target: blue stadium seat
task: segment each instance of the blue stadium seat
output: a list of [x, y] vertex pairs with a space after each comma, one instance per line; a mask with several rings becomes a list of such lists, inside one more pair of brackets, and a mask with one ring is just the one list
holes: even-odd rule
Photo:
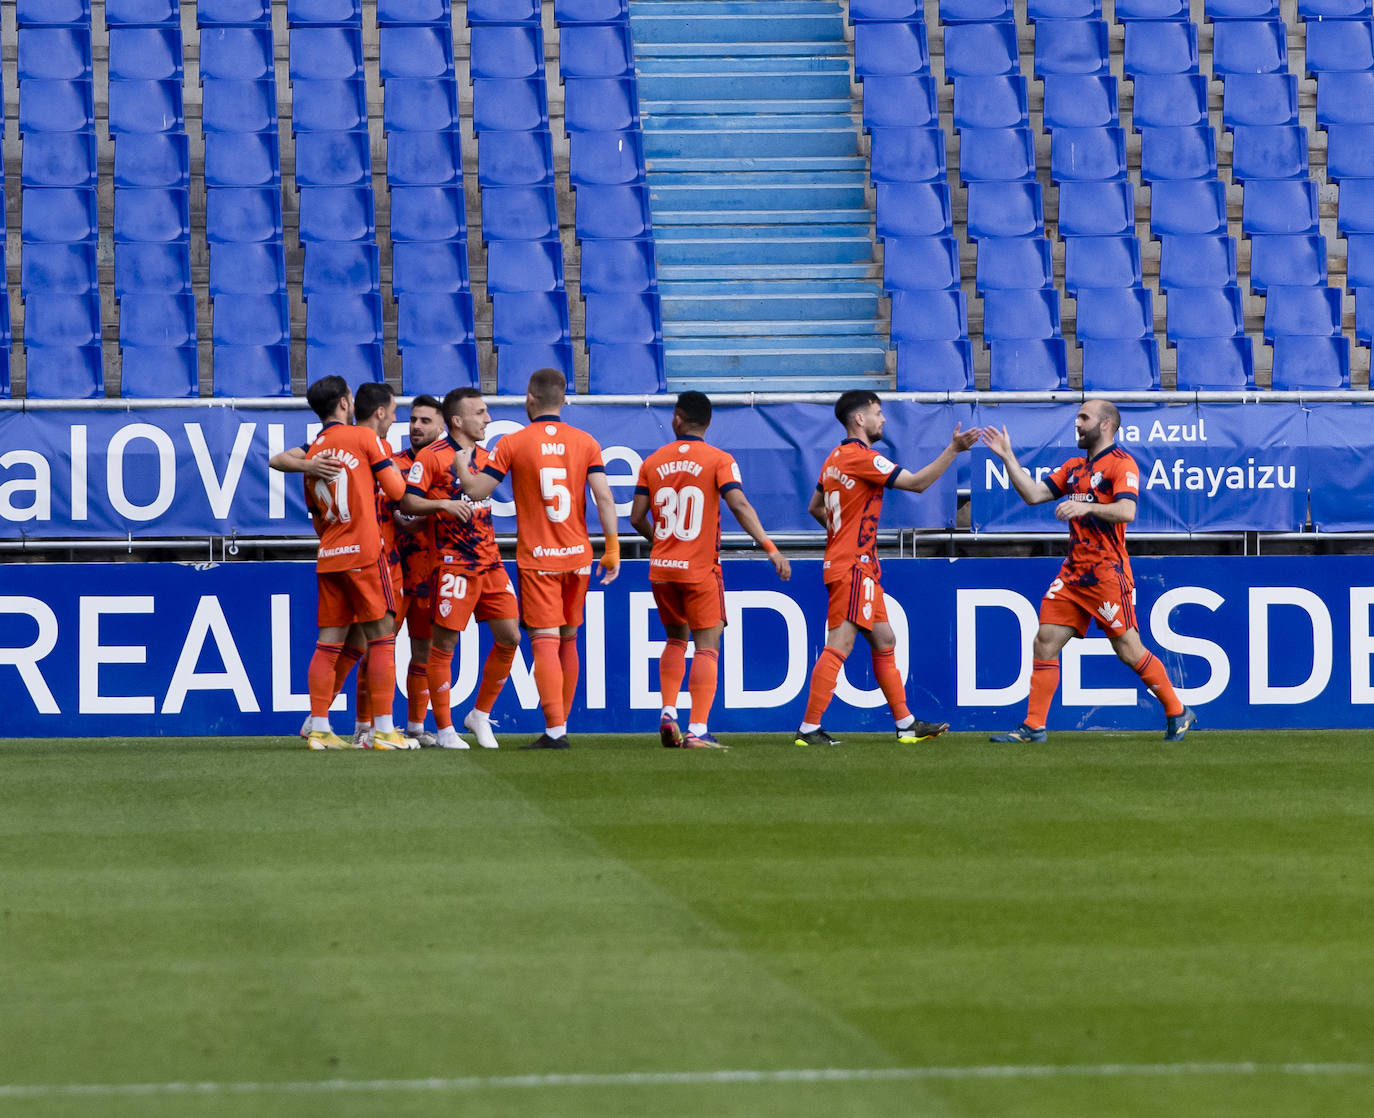
[[93, 87], [91, 81], [79, 81], [36, 79], [19, 79], [19, 121], [20, 132], [53, 131], [91, 131], [94, 126], [94, 110]]
[[1135, 339], [1081, 339], [1083, 389], [1088, 392], [1143, 391], [1159, 390], [1161, 382], [1157, 339], [1150, 337]]
[[[559, 66], [563, 76], [586, 77], [628, 77], [634, 74], [634, 61], [628, 24], [616, 25], [580, 25], [574, 24], [561, 28]], [[491, 75], [492, 76], [529, 76], [523, 74]], [[474, 38], [478, 29], [473, 29]]]
[[983, 294], [984, 306], [983, 333], [985, 339], [1013, 339], [1020, 340], [1056, 338], [1060, 336], [1060, 312], [1058, 291], [1047, 289], [992, 289]]
[[187, 293], [128, 293], [119, 300], [121, 345], [144, 346], [194, 346], [196, 333], [194, 296]]
[[[1338, 199], [1337, 228], [1340, 233], [1374, 233], [1374, 180], [1360, 179], [1347, 179], [1340, 184]], [[1311, 229], [1290, 230], [1300, 232], [1316, 232], [1315, 220]]]
[[1170, 341], [1182, 338], [1211, 338], [1240, 336], [1243, 332], [1242, 297], [1239, 288], [1233, 285], [1219, 288], [1172, 288], [1166, 294], [1167, 307], [1166, 334]]
[[176, 188], [168, 189], [116, 187], [114, 193], [114, 212], [113, 235], [115, 242], [128, 241], [164, 242], [184, 241], [189, 237], [190, 229], [189, 208], [189, 190]]
[[345, 24], [361, 21], [361, 0], [287, 0], [287, 21], [293, 28], [298, 25], [325, 24]]
[[1212, 57], [1213, 73], [1215, 77], [1230, 74], [1286, 73], [1288, 69], [1286, 26], [1281, 20], [1259, 21], [1219, 22], [1215, 24]]
[[384, 381], [382, 346], [376, 343], [359, 345], [321, 342], [308, 344], [306, 348], [306, 379], [308, 383], [324, 375], [341, 375], [354, 391], [363, 383]]
[[896, 389], [900, 391], [962, 391], [974, 387], [972, 352], [971, 343], [966, 339], [913, 342], [897, 342], [897, 360]]
[[[386, 132], [409, 131], [442, 131], [454, 129], [458, 120], [458, 102], [456, 84], [453, 80], [411, 80], [394, 78], [387, 82], [384, 95], [383, 124]], [[474, 81], [474, 122], [481, 121], [484, 105], [492, 99], [487, 96], [489, 79]], [[364, 114], [362, 127], [366, 128], [366, 118]], [[507, 83], [500, 79], [502, 85], [523, 83]]]
[[89, 27], [31, 28], [18, 38], [17, 51], [17, 75], [19, 79], [92, 80], [92, 57], [91, 32]]
[[960, 134], [959, 174], [961, 182], [992, 181], [1033, 181], [1035, 177], [1035, 160], [1034, 141], [1030, 128], [964, 128]]
[[[849, 7], [850, 22], [886, 22], [920, 20], [924, 18], [923, 6], [919, 0], [851, 0]], [[555, 0], [555, 11], [569, 0]]]
[[1321, 20], [1309, 22], [1306, 26], [1306, 72], [1309, 77], [1335, 72], [1374, 71], [1374, 23], [1367, 20]]
[[1297, 93], [1297, 76], [1286, 73], [1264, 74], [1231, 74], [1224, 77], [1223, 122], [1228, 129], [1240, 125], [1292, 125], [1298, 123]]
[[1020, 74], [1020, 65], [1015, 24], [1006, 22], [949, 24], [944, 31], [945, 71], [947, 80], [964, 76], [1007, 74]]
[[91, 19], [90, 0], [16, 0], [16, 21], [19, 28], [39, 26], [61, 26], [90, 25]]
[[1276, 284], [1268, 288], [1266, 295], [1264, 327], [1264, 339], [1270, 343], [1277, 335], [1288, 334], [1322, 336], [1339, 336], [1341, 332], [1342, 293], [1340, 289], [1323, 286], [1289, 286]]
[[1107, 340], [1142, 339], [1154, 337], [1153, 299], [1151, 291], [1142, 287], [1126, 288], [1119, 287], [1101, 288], [1080, 287], [1076, 296], [1077, 304], [1075, 333], [1078, 339]]
[[126, 294], [135, 293], [172, 295], [191, 292], [190, 246], [188, 242], [168, 243], [150, 243], [128, 242], [117, 246], [114, 255], [114, 286], [116, 297], [123, 298]]
[[1115, 6], [1115, 21], [1124, 24], [1137, 21], [1186, 21], [1190, 20], [1189, 0], [1118, 0]]
[[1357, 234], [1347, 235], [1347, 262], [1346, 283], [1347, 289], [1366, 288], [1374, 288], [1374, 234]]
[[970, 240], [976, 241], [984, 237], [1044, 235], [1044, 223], [1042, 189], [1036, 182], [975, 182], [968, 185], [967, 235]]
[[586, 311], [586, 337], [588, 344], [658, 344], [662, 342], [661, 319], [658, 294], [654, 293], [631, 295], [623, 293], [587, 293], [585, 297]]
[[1273, 341], [1272, 389], [1277, 390], [1301, 390], [1348, 389], [1350, 385], [1350, 366], [1349, 339], [1343, 336], [1289, 336], [1277, 336]]
[[961, 289], [946, 289], [900, 290], [894, 292], [891, 299], [890, 335], [894, 340], [913, 341], [968, 339], [967, 302]]
[[1252, 344], [1249, 338], [1244, 336], [1229, 337], [1179, 338], [1176, 344], [1177, 389], [1181, 391], [1224, 390], [1249, 389], [1254, 387]]
[[265, 25], [271, 22], [271, 0], [197, 0], [197, 22], [202, 28], [217, 25]]
[[1251, 238], [1250, 285], [1253, 293], [1262, 294], [1272, 285], [1326, 285], [1327, 278], [1326, 238], [1321, 236], [1273, 234], [1258, 234]]
[[451, 19], [451, 7], [450, 0], [378, 0], [376, 12], [377, 21], [379, 26], [394, 24], [439, 23], [448, 24]]
[[929, 51], [924, 23], [860, 24], [854, 26], [854, 61], [855, 73], [861, 81], [872, 75], [909, 75], [929, 73]]
[[420, 26], [384, 26], [379, 29], [380, 73], [384, 83], [394, 78], [411, 79], [452, 79], [454, 75], [454, 58], [451, 28], [447, 25]]
[[[207, 186], [274, 186], [280, 184], [280, 155], [275, 132], [257, 133], [209, 133], [205, 134], [204, 161], [205, 182]], [[125, 136], [116, 146], [117, 162], [120, 147], [135, 137]]]
[[993, 391], [1039, 391], [1064, 389], [1067, 385], [1067, 366], [1066, 345], [1062, 338], [1040, 339], [989, 339], [990, 361], [989, 365], [990, 387]]
[[[473, 127], [478, 134], [488, 131], [502, 131], [549, 130], [546, 83], [543, 77], [523, 79], [492, 78], [476, 79], [473, 83]], [[585, 94], [573, 90], [589, 84], [602, 85], [608, 82], [633, 86], [633, 82], [624, 82], [613, 79], [573, 79], [566, 84], [565, 95], [567, 107], [577, 100], [586, 100]], [[570, 131], [578, 129], [570, 121], [565, 124]]]
[[647, 394], [661, 393], [665, 390], [664, 355], [662, 344], [605, 344], [593, 343], [588, 346], [589, 358], [589, 391], [593, 393], [624, 393]]
[[392, 290], [397, 295], [413, 292], [466, 290], [469, 286], [467, 246], [463, 241], [415, 242], [398, 242], [393, 245]]
[[474, 326], [472, 296], [466, 292], [413, 292], [398, 300], [397, 321], [397, 346], [403, 351], [413, 346], [456, 345], [474, 341]]
[[1214, 22], [1241, 20], [1246, 21], [1277, 20], [1281, 17], [1279, 0], [1206, 0], [1204, 7], [1205, 21]]
[[1196, 26], [1189, 22], [1163, 21], [1133, 21], [1125, 24], [1123, 58], [1123, 72], [1132, 77], [1143, 74], [1182, 74], [1198, 72], [1198, 43]]
[[1143, 127], [1190, 127], [1208, 124], [1207, 97], [1207, 80], [1198, 73], [1168, 73], [1164, 74], [1140, 74], [1134, 79], [1133, 126], [1138, 133]]
[[55, 346], [31, 345], [26, 342], [26, 393], [28, 398], [78, 399], [104, 397], [104, 386], [101, 349], [100, 345], [78, 346]]
[[[557, 240], [543, 241], [504, 240], [490, 242], [488, 246], [486, 283], [488, 292], [554, 291], [564, 287], [564, 277], [561, 245]], [[610, 242], [587, 242], [596, 245], [635, 245], [642, 242]], [[647, 290], [647, 286], [639, 288], [622, 288], [617, 293]], [[583, 292], [588, 290], [584, 281]]]
[[1051, 134], [1051, 179], [1056, 182], [1075, 180], [1082, 181], [1102, 181], [1125, 178], [1127, 169], [1124, 132], [1118, 127], [1100, 128], [1058, 128]]
[[[116, 186], [177, 187], [190, 187], [188, 139], [184, 133], [127, 133], [120, 136], [115, 144], [114, 181]], [[275, 155], [275, 144], [271, 149]]]
[[1318, 201], [1316, 184], [1309, 179], [1287, 180], [1257, 180], [1249, 181], [1245, 186], [1242, 201], [1242, 229], [1248, 235], [1258, 233], [1318, 233]]
[[875, 127], [940, 127], [935, 78], [928, 74], [904, 74], [900, 75], [871, 75], [863, 81], [863, 123], [866, 130]]
[[107, 0], [105, 7], [105, 22], [112, 28], [128, 25], [145, 25], [180, 26], [180, 5], [178, 0]]
[[1374, 72], [1331, 72], [1322, 74], [1317, 83], [1316, 108], [1316, 120], [1319, 127], [1326, 127], [1332, 124], [1374, 124]]
[[637, 130], [622, 132], [584, 132], [570, 138], [570, 181], [575, 185], [590, 184], [623, 184], [643, 182], [645, 178], [645, 160], [641, 133]]
[[123, 344], [121, 355], [121, 383], [120, 396], [128, 398], [165, 398], [194, 397], [199, 394], [198, 353], [194, 344], [180, 346], [164, 345], [143, 346]]
[[[579, 280], [583, 292], [638, 292], [657, 288], [654, 242], [649, 239], [630, 240], [586, 240], [581, 245]], [[489, 285], [490, 279], [492, 249], [496, 247], [494, 242], [489, 248]], [[556, 275], [561, 283], [561, 270]], [[519, 243], [511, 242], [513, 248]]]
[[286, 288], [283, 246], [276, 244], [259, 242], [242, 244], [213, 243], [209, 247], [209, 295], [214, 296], [221, 294], [243, 294], [266, 295], [285, 292]]
[[346, 131], [367, 128], [366, 90], [365, 81], [360, 77], [347, 79], [296, 79], [291, 82], [292, 96], [291, 118], [293, 130], [298, 132], [339, 130]]
[[1102, 0], [1027, 0], [1026, 13], [1028, 22], [1033, 23], [1043, 20], [1099, 20], [1102, 15]]
[[1065, 182], [1059, 186], [1058, 233], [1061, 238], [1084, 236], [1134, 236], [1135, 226], [1134, 195], [1130, 181], [1112, 181], [1103, 183]]
[[484, 186], [533, 186], [553, 182], [553, 160], [550, 134], [542, 132], [486, 132], [478, 135], [478, 181]]
[[61, 294], [84, 294], [97, 288], [96, 242], [89, 241], [82, 243], [29, 243], [23, 245], [21, 269], [21, 293], [26, 299], [31, 292], [49, 292]]
[[1119, 122], [1117, 78], [1110, 75], [1047, 75], [1043, 78], [1043, 113], [1044, 127], [1051, 131], [1058, 127], [1101, 127], [1116, 126]]
[[1080, 20], [1048, 20], [1035, 24], [1034, 73], [1037, 78], [1052, 74], [1065, 75], [1105, 75], [1109, 73], [1107, 28], [1105, 22], [1099, 19]]
[[939, 128], [876, 127], [871, 130], [870, 173], [873, 182], [919, 182], [944, 181], [947, 169], [944, 131]]
[[498, 347], [496, 384], [498, 394], [519, 395], [525, 393], [530, 373], [540, 368], [555, 368], [571, 380], [573, 369], [572, 345], [566, 343], [547, 344], [542, 343], [527, 344], [506, 344]]
[[538, 24], [540, 20], [541, 5], [540, 0], [468, 0], [466, 8], [466, 17], [469, 25], [492, 24]]
[[96, 140], [93, 132], [32, 132], [22, 135], [21, 184], [25, 187], [95, 187], [97, 177]]
[[247, 27], [217, 27], [201, 31], [199, 71], [203, 80], [210, 77], [227, 79], [256, 81], [275, 80], [275, 72], [271, 28]]
[[412, 346], [401, 352], [402, 376], [402, 393], [408, 395], [427, 393], [441, 396], [454, 387], [481, 387], [477, 350], [475, 342], [461, 345], [428, 347]]
[[304, 270], [301, 290], [305, 299], [317, 294], [371, 295], [380, 292], [380, 253], [377, 245], [359, 242], [344, 243], [314, 242], [307, 247], [304, 254]]
[[565, 291], [519, 292], [497, 293], [492, 297], [493, 341], [496, 345], [551, 344], [566, 342], [570, 335], [567, 296]]
[[[971, 75], [954, 78], [953, 123], [956, 130], [967, 128], [1006, 128], [1027, 127], [1029, 122], [1026, 81], [1020, 74], [994, 74], [990, 75]], [[865, 89], [865, 97], [871, 92]]]
[[147, 81], [113, 80], [109, 83], [108, 124], [110, 134], [185, 131], [185, 122], [182, 84], [180, 80]]
[[1132, 235], [1069, 237], [1064, 239], [1064, 288], [1072, 295], [1081, 287], [1126, 287], [1139, 286], [1142, 282], [1141, 252], [1138, 238]]
[[1374, 16], [1374, 0], [1298, 0], [1297, 7], [1298, 18], [1304, 21], [1369, 19]]
[[951, 204], [949, 185], [944, 182], [894, 184], [880, 183], [875, 186], [876, 203], [875, 226], [878, 237], [915, 237], [947, 234], [952, 231]]
[[1053, 253], [1049, 241], [1042, 237], [985, 237], [977, 243], [975, 289], [981, 296], [986, 290], [1022, 288], [1044, 288], [1053, 286]]
[[[325, 26], [292, 27], [289, 37], [289, 73], [293, 84], [299, 79], [324, 80], [347, 80], [364, 78], [361, 27]], [[257, 75], [243, 74], [230, 76], [252, 77]]]
[[95, 291], [79, 295], [48, 293], [26, 299], [25, 327], [25, 345], [31, 349], [40, 346], [99, 346], [101, 337], [101, 324], [99, 299]]
[[[628, 0], [555, 0], [554, 9], [555, 20], [559, 23], [614, 23], [628, 19]], [[894, 0], [860, 0], [858, 6], [862, 12], [864, 3], [892, 3]], [[899, 5], [909, 5], [913, 0], [895, 0]]]
[[380, 343], [382, 336], [382, 313], [380, 294], [348, 294], [330, 291], [328, 295], [306, 300], [306, 339], [308, 344], [330, 346], [338, 345], [367, 346]]
[[280, 242], [282, 237], [282, 207], [280, 190], [275, 188], [235, 188], [221, 187], [206, 191], [206, 235], [209, 243]]
[[[1013, 0], [940, 0], [938, 7], [939, 22], [943, 25], [955, 23], [971, 23], [1015, 20]], [[917, 0], [889, 0], [899, 8], [911, 8], [914, 13], [909, 20], [920, 21], [924, 16], [924, 5]]]
[[447, 185], [461, 182], [462, 158], [459, 146], [459, 132], [453, 130], [429, 132], [399, 132], [391, 134], [387, 141], [387, 180], [392, 185]]
[[87, 188], [31, 188], [21, 192], [22, 212], [22, 242], [48, 242], [73, 243], [94, 240], [99, 232], [97, 213], [96, 190]]
[[[626, 78], [569, 78], [564, 83], [564, 125], [569, 132], [589, 132], [596, 131], [621, 132], [639, 129], [640, 123], [636, 81]], [[518, 127], [547, 127], [547, 107], [542, 99], [534, 106], [541, 114], [531, 123], [521, 123]], [[542, 82], [537, 88], [540, 95], [544, 92]], [[528, 120], [531, 114], [527, 112], [524, 119]]]
[[1374, 344], [1374, 289], [1366, 288], [1357, 288], [1352, 293], [1355, 298], [1356, 307], [1355, 318], [1355, 333], [1358, 344], [1368, 347]]
[[202, 84], [202, 125], [206, 133], [222, 132], [229, 133], [264, 132], [275, 131], [277, 127], [277, 104], [275, 82], [208, 78]]
[[1254, 179], [1291, 179], [1306, 178], [1308, 173], [1307, 132], [1304, 125], [1237, 125], [1232, 130], [1234, 138], [1232, 162], [1233, 181], [1244, 182]]
[[[883, 242], [884, 287], [886, 291], [951, 288], [959, 286], [961, 278], [959, 244], [955, 238], [947, 236], [928, 236], [924, 237], [890, 237]], [[585, 289], [586, 279], [586, 249], [584, 245], [583, 268], [583, 284]]]
[[1374, 124], [1329, 124], [1326, 129], [1328, 136], [1326, 173], [1328, 181], [1338, 182], [1352, 178], [1374, 178], [1374, 150], [1369, 146], [1374, 138]]
[[[635, 239], [652, 236], [652, 229], [647, 188], [641, 185], [589, 185], [576, 188], [576, 230], [579, 238]], [[552, 235], [557, 236], [556, 217], [551, 223]]]
[[110, 79], [153, 80], [181, 79], [183, 75], [182, 48], [180, 28], [129, 27], [111, 29], [109, 35], [108, 58], [109, 75]]
[[1188, 127], [1141, 128], [1141, 148], [1140, 173], [1142, 180], [1151, 183], [1163, 179], [1190, 179], [1213, 180], [1217, 174], [1217, 149], [1214, 129], [1206, 126]]
[[1234, 238], [1224, 235], [1166, 234], [1161, 237], [1161, 259], [1159, 273], [1159, 286], [1163, 290], [1179, 287], [1221, 287], [1237, 284], [1237, 246]]
[[[466, 216], [462, 188], [458, 186], [393, 186], [390, 191], [391, 198], [390, 215], [392, 241], [450, 241], [466, 237]], [[490, 188], [483, 192], [485, 213], [485, 197], [493, 192]]]
[[371, 241], [375, 239], [374, 201], [371, 187], [301, 186], [299, 190], [300, 199], [299, 216], [299, 234], [301, 242], [320, 241]]
[[300, 132], [295, 138], [295, 176], [298, 185], [304, 187], [338, 187], [370, 184], [371, 168], [369, 134], [365, 131], [348, 132], [323, 131], [319, 132]]

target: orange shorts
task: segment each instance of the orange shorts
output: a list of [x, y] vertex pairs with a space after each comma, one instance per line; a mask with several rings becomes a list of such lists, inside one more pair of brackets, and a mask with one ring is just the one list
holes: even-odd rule
[[552, 572], [517, 570], [520, 586], [520, 614], [523, 625], [529, 629], [550, 629], [565, 626], [580, 626], [583, 622], [585, 597], [588, 589], [591, 567], [576, 570]]
[[407, 626], [407, 631], [411, 640], [429, 640], [432, 636], [432, 620], [431, 597], [427, 586], [423, 595], [404, 595], [398, 600], [399, 610], [396, 620], [396, 625], [398, 632], [403, 621]]
[[710, 629], [723, 624], [725, 617], [723, 593], [723, 581], [719, 572], [715, 572], [712, 577], [696, 582], [679, 582], [651, 581], [650, 585], [661, 620], [665, 626], [686, 626], [693, 631]]
[[1067, 583], [1060, 576], [1055, 579], [1042, 600], [1039, 615], [1040, 623], [1064, 626], [1074, 629], [1080, 637], [1087, 635], [1090, 621], [1094, 620], [1107, 636], [1115, 636], [1137, 627], [1135, 611], [1135, 590], [1131, 581], [1123, 576], [1112, 575], [1091, 586]]
[[369, 622], [381, 619], [388, 612], [394, 612], [396, 607], [388, 563], [380, 557], [375, 565], [367, 568], [317, 573], [318, 597], [317, 621], [320, 628], [346, 627], [356, 622]]
[[432, 577], [433, 623], [442, 628], [461, 633], [474, 616], [479, 622], [518, 617], [518, 611], [514, 588], [504, 568], [474, 573], [465, 573], [437, 568]]
[[876, 623], [889, 621], [883, 591], [877, 579], [859, 567], [852, 567], [847, 576], [826, 584], [829, 598], [827, 629], [834, 629], [845, 621], [850, 621], [863, 631], [870, 631]]

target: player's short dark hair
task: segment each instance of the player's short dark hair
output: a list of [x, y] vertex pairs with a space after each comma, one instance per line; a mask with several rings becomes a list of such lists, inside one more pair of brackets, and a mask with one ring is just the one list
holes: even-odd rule
[[481, 399], [482, 395], [479, 389], [469, 386], [465, 386], [451, 390], [445, 396], [441, 406], [441, 410], [446, 424], [450, 424], [454, 418], [458, 415], [461, 403], [465, 399]]
[[562, 373], [552, 368], [541, 368], [532, 373], [529, 379], [527, 391], [536, 402], [545, 406], [559, 406], [565, 401], [566, 387], [566, 379]]
[[442, 404], [437, 398], [429, 394], [422, 394], [414, 397], [411, 403], [411, 410], [417, 407], [426, 407], [436, 411], [442, 413]]
[[306, 398], [310, 407], [322, 421], [328, 420], [337, 408], [340, 401], [350, 394], [351, 390], [346, 380], [339, 375], [329, 375], [316, 380], [307, 387]]
[[838, 421], [847, 428], [849, 421], [855, 413], [875, 403], [880, 403], [879, 397], [873, 392], [869, 390], [852, 389], [845, 392], [840, 396], [835, 405], [834, 412]]
[[369, 381], [360, 385], [354, 397], [355, 419], [360, 423], [372, 418], [378, 409], [385, 407], [394, 397], [394, 390], [387, 383]]
[[688, 390], [679, 394], [676, 402], [675, 409], [686, 423], [694, 427], [706, 428], [710, 424], [712, 417], [712, 403], [705, 393], [694, 390]]

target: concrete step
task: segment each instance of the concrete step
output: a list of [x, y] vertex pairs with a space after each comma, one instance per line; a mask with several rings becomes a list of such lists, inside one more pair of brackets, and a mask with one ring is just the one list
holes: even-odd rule
[[[804, 69], [767, 60], [718, 60], [708, 63], [695, 59], [683, 64], [673, 60], [645, 60], [638, 77], [642, 113], [657, 112], [656, 106], [664, 102], [727, 99], [764, 101], [775, 98], [783, 91], [798, 98], [820, 100], [847, 97], [851, 91], [851, 78], [847, 63], [823, 69]], [[751, 67], [740, 66], [744, 62], [756, 63]]]
[[754, 320], [758, 321], [791, 320], [814, 318], [829, 320], [866, 317], [870, 322], [876, 319], [878, 295], [871, 295], [818, 292], [769, 295], [759, 293], [680, 296], [661, 294], [662, 317], [664, 322], [685, 320], [714, 322]]
[[753, 184], [682, 185], [664, 184], [649, 180], [651, 207], [664, 206], [676, 210], [709, 208], [721, 213], [765, 209], [795, 210], [801, 208], [862, 210], [865, 200], [865, 187], [861, 184], [797, 183]]
[[[829, 276], [831, 269], [853, 266], [881, 267], [873, 260], [873, 242], [867, 235], [849, 236], [837, 231], [830, 236], [780, 237], [771, 236], [703, 237], [670, 237], [659, 234], [655, 245], [660, 277], [665, 275], [664, 268], [730, 269], [747, 267], [752, 263], [768, 261], [767, 266], [798, 269], [814, 268]], [[756, 231], [762, 234], [774, 233], [770, 228]]]
[[857, 130], [851, 127], [788, 128], [769, 130], [723, 129], [722, 130], [645, 128], [644, 147], [646, 159], [661, 157], [741, 157], [751, 155], [766, 157], [798, 157], [853, 156], [858, 153]]
[[656, 238], [665, 235], [659, 231], [661, 227], [670, 226], [712, 227], [711, 233], [729, 236], [748, 236], [756, 234], [732, 231], [740, 227], [756, 227], [770, 225], [808, 227], [810, 233], [817, 237], [832, 235], [825, 226], [841, 226], [866, 230], [870, 227], [857, 220], [865, 215], [850, 209], [838, 210], [754, 211], [732, 211], [724, 214], [711, 211], [656, 211], [653, 215]]
[[806, 344], [829, 346], [833, 344], [830, 339], [840, 336], [860, 337], [875, 345], [885, 340], [875, 333], [873, 321], [867, 319], [857, 320], [850, 319], [824, 320], [812, 319], [795, 323], [772, 320], [704, 323], [692, 321], [684, 322], [665, 322], [663, 328], [664, 338], [750, 338], [761, 342], [780, 337], [813, 339]]
[[845, 172], [856, 175], [866, 181], [868, 177], [867, 161], [861, 156], [783, 157], [767, 157], [759, 158], [742, 156], [718, 158], [662, 157], [646, 161], [650, 173], [659, 174], [716, 172], [797, 172], [805, 174], [811, 182], [820, 172]]
[[631, 14], [631, 26], [637, 50], [662, 45], [678, 46], [696, 44], [716, 46], [725, 45], [732, 51], [745, 44], [804, 43], [814, 45], [832, 45], [844, 42], [845, 22], [841, 12], [817, 14], [803, 12], [787, 13], [769, 10], [760, 14], [721, 11], [719, 5], [713, 5], [712, 10], [687, 14]]
[[797, 115], [808, 114], [823, 116], [838, 114], [850, 115], [853, 107], [850, 97], [846, 96], [829, 98], [792, 99], [678, 98], [667, 100], [640, 101], [641, 116], [647, 120], [686, 116]]
[[881, 282], [881, 266], [875, 262], [811, 264], [780, 264], [761, 261], [731, 265], [716, 263], [690, 264], [664, 264], [660, 258], [657, 268], [658, 282], [695, 281], [708, 280], [724, 285], [739, 281], [752, 281], [809, 279], [818, 281], [835, 280], [859, 280]]
[[665, 352], [665, 372], [667, 376], [753, 376], [775, 378], [792, 390], [799, 390], [795, 378], [803, 376], [829, 377], [848, 375], [884, 376], [887, 350], [880, 346], [835, 346], [814, 348], [776, 342], [764, 349], [743, 349], [734, 338], [722, 344], [678, 344]]

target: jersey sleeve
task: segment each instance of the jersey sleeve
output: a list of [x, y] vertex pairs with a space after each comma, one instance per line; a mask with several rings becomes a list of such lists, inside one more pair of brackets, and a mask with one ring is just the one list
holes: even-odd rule
[[636, 495], [650, 496], [650, 491], [648, 465], [647, 460], [641, 464], [638, 472], [634, 491]]
[[1072, 460], [1058, 467], [1050, 474], [1045, 477], [1044, 481], [1051, 490], [1055, 497], [1063, 496], [1067, 491], [1069, 474], [1073, 464]]
[[868, 452], [855, 456], [852, 464], [852, 475], [858, 478], [888, 487], [893, 485], [902, 468], [877, 452], [870, 449]]
[[718, 490], [722, 494], [732, 489], [742, 489], [741, 473], [738, 464], [728, 452], [721, 452], [717, 458], [715, 474], [715, 482]]
[[430, 485], [430, 473], [429, 466], [433, 461], [433, 455], [421, 453], [416, 458], [407, 474], [407, 492], [423, 498], [427, 496]]
[[482, 467], [481, 472], [491, 475], [499, 481], [504, 479], [509, 472], [514, 451], [514, 445], [509, 435], [497, 443], [494, 451], [489, 454], [485, 463]]
[[586, 443], [587, 473], [605, 473], [605, 467], [602, 454], [602, 450], [598, 442], [589, 435], [586, 435]]
[[1138, 468], [1134, 460], [1128, 455], [1122, 454], [1112, 457], [1112, 468], [1109, 475], [1112, 483], [1112, 500], [1127, 499], [1139, 502], [1139, 481]]

